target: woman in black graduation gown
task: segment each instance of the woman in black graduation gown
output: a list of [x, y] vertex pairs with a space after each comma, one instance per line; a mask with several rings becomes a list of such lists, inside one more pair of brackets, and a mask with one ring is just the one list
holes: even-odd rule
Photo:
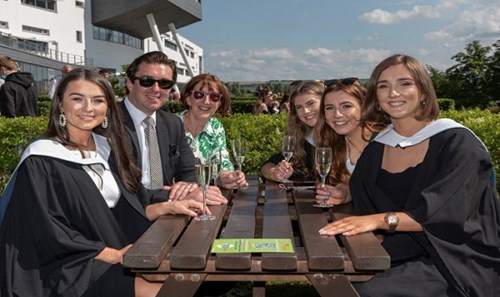
[[155, 296], [162, 283], [150, 283], [123, 268], [121, 259], [133, 242], [150, 226], [150, 222], [162, 214], [175, 213], [196, 216], [202, 209], [201, 203], [191, 200], [168, 202], [149, 205], [140, 183], [140, 170], [134, 166], [124, 139], [120, 114], [115, 103], [112, 90], [107, 81], [91, 70], [75, 69], [64, 77], [58, 86], [52, 105], [48, 128], [44, 137], [35, 141], [28, 146], [0, 201], [0, 296]]
[[382, 244], [391, 256], [392, 268], [376, 275], [372, 280], [354, 285], [361, 296], [500, 296], [500, 202], [497, 198], [492, 179], [494, 174], [491, 160], [483, 143], [468, 129], [449, 119], [438, 119], [439, 109], [432, 82], [424, 66], [413, 58], [405, 55], [394, 55], [381, 62], [373, 72], [368, 85], [367, 102], [363, 109], [362, 118], [368, 122], [383, 122], [391, 124], [367, 146], [357, 164], [350, 182], [352, 201], [360, 216], [353, 216], [331, 223], [320, 230], [321, 234], [329, 235], [342, 234], [347, 236], [370, 231], [380, 232], [384, 237]]

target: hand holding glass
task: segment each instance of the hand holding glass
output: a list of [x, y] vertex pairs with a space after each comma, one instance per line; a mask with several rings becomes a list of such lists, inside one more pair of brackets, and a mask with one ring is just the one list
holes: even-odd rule
[[206, 194], [207, 188], [210, 183], [211, 179], [211, 166], [210, 162], [205, 162], [199, 158], [195, 158], [195, 170], [198, 183], [202, 190], [203, 196], [203, 213], [199, 216], [195, 218], [195, 220], [202, 221], [210, 220], [214, 220], [215, 216], [208, 215], [206, 211], [207, 206], [206, 205]]
[[212, 156], [211, 160], [212, 170], [211, 174], [213, 179], [213, 184], [216, 185], [217, 185], [217, 179], [219, 175], [221, 167], [222, 161], [222, 152], [219, 148]]
[[[296, 137], [293, 135], [287, 135], [283, 137], [282, 146], [282, 154], [288, 164], [291, 158], [292, 158], [295, 147], [296, 141]], [[291, 182], [288, 178], [284, 177], [282, 181], [282, 182], [287, 183]], [[286, 172], [285, 175], [286, 177]]]
[[[332, 149], [329, 147], [317, 147], [315, 154], [315, 163], [316, 169], [321, 177], [321, 187], [324, 188], [325, 184], [326, 176], [329, 174], [332, 161]], [[326, 202], [330, 196], [326, 195], [326, 199], [319, 204], [312, 205], [315, 207], [319, 207], [324, 208], [333, 207], [333, 205], [328, 205]]]
[[233, 155], [236, 162], [238, 166], [238, 170], [242, 172], [242, 166], [245, 158], [246, 150], [246, 145], [245, 141], [240, 138], [236, 139], [232, 139], [232, 145]]

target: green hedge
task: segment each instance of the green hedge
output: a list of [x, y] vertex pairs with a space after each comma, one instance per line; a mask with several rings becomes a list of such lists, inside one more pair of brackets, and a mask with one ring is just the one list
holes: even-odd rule
[[[232, 139], [240, 137], [247, 141], [247, 153], [243, 168], [246, 173], [256, 173], [265, 160], [280, 150], [280, 143], [286, 123], [287, 114], [271, 115], [236, 114], [230, 117], [220, 119], [226, 130], [226, 136], [229, 148]], [[43, 133], [47, 125], [47, 117], [38, 117], [36, 118], [0, 118], [0, 191], [2, 191], [5, 184], [20, 158], [20, 152], [30, 141]], [[500, 114], [494, 114], [487, 110], [473, 109], [475, 110], [448, 110], [441, 113], [442, 117], [452, 118], [473, 130], [489, 149], [497, 175], [497, 180], [500, 180]]]

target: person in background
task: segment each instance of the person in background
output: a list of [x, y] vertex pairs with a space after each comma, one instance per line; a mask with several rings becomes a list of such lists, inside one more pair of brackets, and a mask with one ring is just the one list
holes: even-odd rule
[[120, 113], [114, 99], [114, 95], [106, 80], [92, 70], [74, 69], [60, 81], [54, 97], [47, 130], [44, 136], [32, 142], [27, 148], [1, 199], [0, 220], [0, 296], [156, 296], [162, 283], [151, 283], [122, 266], [124, 254], [151, 224], [153, 220], [164, 214], [182, 214], [194, 217], [203, 209], [200, 202], [189, 200], [149, 204], [140, 181], [140, 169], [134, 165], [126, 140]]
[[[240, 171], [235, 171], [233, 165], [230, 160], [226, 142], [225, 131], [221, 123], [214, 115], [226, 116], [230, 116], [231, 99], [227, 89], [217, 76], [207, 73], [193, 77], [184, 87], [181, 93], [181, 101], [186, 109], [178, 115], [183, 121], [189, 143], [195, 157], [205, 160], [211, 160], [221, 158], [221, 170], [218, 178], [219, 184], [223, 187], [228, 189], [248, 186], [244, 173]], [[221, 156], [217, 156], [220, 150]]]
[[391, 257], [391, 268], [376, 275], [367, 282], [354, 284], [359, 294], [365, 296], [500, 296], [500, 208], [500, 201], [496, 196], [492, 185], [493, 165], [486, 147], [470, 130], [450, 119], [438, 119], [439, 108], [431, 78], [423, 65], [411, 56], [396, 54], [385, 59], [376, 66], [369, 80], [367, 98], [362, 110], [362, 121], [389, 124], [365, 149], [357, 164], [350, 181], [350, 188], [353, 206], [360, 215], [343, 218], [324, 227], [318, 232], [325, 235], [342, 234], [346, 236], [375, 231], [384, 235], [382, 244]]
[[266, 87], [262, 88], [258, 88], [258, 96], [255, 103], [253, 107], [253, 114], [257, 115], [260, 114], [274, 114], [279, 113], [279, 104], [278, 102], [274, 100], [273, 92], [269, 89]]
[[327, 204], [332, 204], [336, 205], [348, 202], [350, 201], [349, 183], [350, 177], [361, 154], [374, 134], [374, 131], [380, 131], [384, 124], [373, 127], [361, 121], [361, 109], [366, 97], [366, 90], [361, 84], [357, 78], [346, 78], [338, 80], [331, 80], [322, 97], [318, 122], [315, 128], [315, 133], [317, 146], [322, 147], [332, 147], [333, 157], [329, 175], [327, 177], [327, 182], [323, 189], [319, 184], [316, 191], [316, 199], [323, 201], [328, 197]]
[[288, 94], [284, 94], [280, 102], [280, 106], [279, 113], [289, 113], [290, 109], [290, 95]]
[[264, 178], [276, 181], [280, 181], [289, 178], [293, 180], [314, 180], [314, 149], [315, 145], [314, 132], [314, 128], [319, 118], [321, 98], [325, 89], [323, 82], [319, 81], [306, 81], [299, 84], [291, 95], [290, 104], [290, 111], [287, 124], [287, 135], [296, 135], [296, 145], [290, 163], [286, 162], [281, 152], [277, 153], [267, 160], [261, 168], [260, 173]]
[[107, 80], [109, 81], [109, 71], [105, 69], [100, 69], [98, 73]]
[[[125, 129], [132, 145], [133, 155], [142, 171], [142, 182], [153, 202], [171, 200], [194, 199], [202, 202], [202, 193], [201, 188], [197, 186], [196, 181], [193, 151], [189, 146], [181, 119], [162, 108], [168, 99], [169, 92], [176, 82], [177, 76], [175, 61], [171, 60], [163, 52], [153, 51], [137, 57], [129, 66], [126, 71], [127, 78], [126, 85], [126, 97], [120, 105], [125, 121]], [[219, 189], [215, 187], [212, 191], [207, 192], [207, 204], [217, 205], [228, 202]], [[145, 120], [151, 120], [150, 129], [156, 133], [156, 150], [150, 150], [147, 135], [148, 125]], [[150, 153], [158, 152], [160, 160], [150, 163]], [[159, 163], [161, 165], [157, 172], [154, 166]]]
[[38, 99], [38, 92], [35, 86], [32, 74], [28, 72], [22, 72], [18, 71], [18, 65], [13, 59], [7, 56], [0, 56], [0, 75], [5, 78], [5, 83], [0, 88], [0, 114], [5, 117], [11, 117], [27, 116], [34, 117], [38, 116], [38, 107], [37, 103]]
[[48, 95], [51, 100], [54, 97], [55, 91], [59, 82], [64, 76], [66, 74], [73, 70], [73, 66], [69, 64], [67, 64], [63, 66], [61, 70], [61, 75], [55, 76], [55, 77], [51, 79], [49, 89]]

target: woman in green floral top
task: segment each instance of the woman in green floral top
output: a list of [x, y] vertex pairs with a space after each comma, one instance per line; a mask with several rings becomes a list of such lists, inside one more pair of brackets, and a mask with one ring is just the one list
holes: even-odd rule
[[185, 111], [179, 114], [184, 124], [188, 141], [195, 157], [206, 160], [211, 160], [217, 157], [220, 150], [221, 154], [221, 169], [218, 180], [219, 185], [225, 188], [229, 188], [244, 187], [248, 186], [244, 173], [240, 171], [235, 171], [230, 159], [226, 144], [225, 131], [223, 126], [219, 120], [213, 116], [217, 113], [223, 116], [229, 115], [231, 103], [229, 94], [226, 88], [216, 75], [208, 74], [201, 74], [194, 77], [186, 84], [181, 93], [181, 101], [186, 109]]

